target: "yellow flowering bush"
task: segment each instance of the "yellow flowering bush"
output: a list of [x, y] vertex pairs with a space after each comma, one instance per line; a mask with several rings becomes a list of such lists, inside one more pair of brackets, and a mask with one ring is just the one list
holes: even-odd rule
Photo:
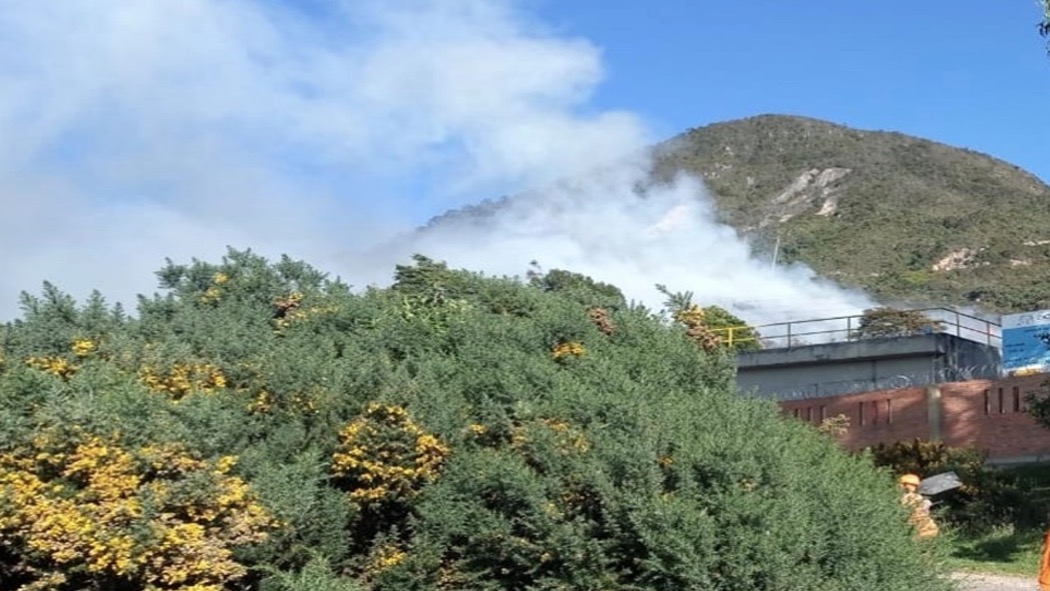
[[297, 322], [303, 322], [321, 316], [329, 315], [339, 311], [341, 306], [335, 304], [302, 306], [303, 297], [301, 293], [296, 292], [274, 302], [275, 310], [273, 320], [276, 332], [280, 332]]
[[87, 357], [97, 350], [97, 343], [89, 339], [78, 339], [73, 342], [72, 351], [76, 357], [81, 358]]
[[207, 288], [201, 296], [202, 303], [212, 303], [217, 301], [221, 298], [222, 294], [221, 289], [216, 286], [212, 286]]
[[34, 356], [26, 359], [26, 364], [31, 367], [51, 374], [64, 379], [70, 378], [79, 369], [66, 358], [58, 356], [46, 356], [38, 357]]
[[590, 442], [582, 430], [561, 419], [553, 418], [547, 418], [512, 426], [507, 443], [511, 448], [525, 453], [527, 457], [537, 456], [537, 449], [533, 446], [534, 440], [540, 438], [552, 441], [558, 453], [564, 456], [587, 453], [590, 449]]
[[529, 451], [530, 444], [538, 437], [552, 440], [561, 456], [589, 452], [591, 445], [583, 430], [565, 420], [557, 418], [543, 418], [513, 425], [506, 431], [491, 430], [484, 424], [472, 423], [466, 429], [467, 435], [477, 443], [491, 447], [506, 445], [518, 451]]
[[[64, 379], [68, 379], [80, 369], [68, 356], [54, 355], [44, 355], [42, 356], [30, 356], [24, 361], [28, 366]], [[73, 340], [70, 351], [76, 359], [84, 359], [98, 351], [98, 343], [93, 340], [84, 338]], [[3, 365], [3, 355], [0, 353], [0, 365]]]
[[[294, 393], [286, 398], [285, 408], [289, 408], [305, 414], [314, 414], [318, 412], [323, 393], [313, 391], [305, 393]], [[277, 398], [270, 390], [261, 389], [254, 393], [248, 406], [248, 410], [253, 413], [267, 413], [273, 411], [278, 404]]]
[[82, 434], [60, 440], [40, 435], [25, 447], [0, 454], [0, 547], [15, 557], [14, 572], [23, 584], [19, 589], [102, 589], [132, 586], [146, 590], [221, 591], [247, 571], [231, 557], [233, 547], [264, 541], [275, 522], [242, 479], [229, 473], [237, 461], [232, 456], [213, 461], [198, 460], [175, 446], [150, 446], [128, 450], [117, 439]]
[[371, 554], [368, 561], [366, 572], [373, 574], [379, 573], [389, 569], [401, 563], [407, 557], [407, 553], [394, 544], [386, 543], [377, 546]]
[[722, 346], [722, 338], [705, 325], [706, 313], [701, 307], [695, 304], [690, 305], [674, 313], [674, 319], [686, 327], [686, 334], [704, 350], [711, 351]]
[[208, 394], [227, 386], [227, 380], [219, 367], [210, 363], [177, 363], [167, 370], [162, 370], [150, 365], [143, 367], [139, 372], [141, 381], [153, 392], [166, 394], [174, 400], [178, 400], [192, 393], [198, 392]]
[[616, 331], [616, 325], [609, 316], [609, 312], [603, 308], [594, 307], [588, 310], [588, 318], [597, 326], [598, 330], [607, 336], [613, 336]]
[[220, 272], [214, 274], [212, 278], [213, 285], [209, 286], [200, 296], [200, 300], [202, 303], [209, 304], [217, 302], [222, 298], [223, 291], [220, 287], [228, 282], [229, 278], [226, 274]]
[[434, 435], [424, 431], [402, 406], [371, 403], [360, 416], [344, 427], [340, 433], [340, 445], [333, 457], [332, 466], [334, 474], [348, 481], [350, 500], [359, 505], [390, 499], [411, 496], [419, 491], [423, 485], [437, 477], [450, 452], [449, 447]]
[[572, 357], [581, 357], [586, 354], [586, 350], [582, 343], [575, 341], [564, 341], [559, 343], [552, 348], [552, 355], [555, 360], [559, 360]]
[[674, 315], [675, 320], [689, 326], [699, 325], [703, 323], [705, 318], [705, 311], [698, 305], [692, 304], [684, 308], [675, 312]]

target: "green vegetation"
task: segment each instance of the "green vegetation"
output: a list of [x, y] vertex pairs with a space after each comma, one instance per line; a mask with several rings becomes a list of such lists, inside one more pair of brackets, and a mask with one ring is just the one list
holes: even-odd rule
[[[999, 312], [1050, 308], [1050, 211], [1044, 206], [1050, 198], [1050, 188], [1039, 179], [1010, 164], [985, 155], [897, 133], [861, 131], [811, 118], [766, 115], [694, 129], [658, 147], [655, 179], [668, 180], [681, 169], [705, 178], [727, 222], [749, 237], [759, 251], [770, 252], [779, 235], [781, 243], [779, 258], [786, 263], [803, 261], [828, 278], [862, 288], [884, 301], [905, 301], [923, 304], [978, 305]], [[797, 192], [786, 191], [798, 179], [804, 180]]]
[[1027, 413], [1044, 428], [1050, 429], [1050, 379], [1041, 383], [1039, 387], [1027, 393], [1026, 398]]
[[919, 334], [939, 332], [943, 330], [943, 325], [941, 321], [931, 319], [921, 311], [915, 310], [904, 310], [884, 307], [865, 310], [859, 320], [858, 327], [850, 337], [856, 339], [862, 339], [905, 336]]
[[1050, 513], [1050, 466], [1043, 464], [1027, 464], [1005, 467], [988, 467], [982, 453], [970, 448], [950, 448], [939, 442], [917, 440], [910, 442], [899, 442], [891, 445], [881, 444], [870, 450], [874, 462], [889, 469], [896, 474], [913, 473], [927, 476], [951, 470], [956, 472], [964, 484], [963, 488], [937, 495], [934, 513], [950, 550], [949, 565], [954, 570], [967, 570], [1000, 574], [1034, 577], [1038, 571], [1042, 542], [1048, 526], [1047, 518]]
[[133, 317], [96, 296], [80, 305], [51, 285], [24, 300], [24, 318], [0, 327], [0, 580], [4, 589], [217, 591], [224, 589], [271, 591], [454, 589], [759, 590], [802, 589], [817, 591], [947, 589], [936, 548], [910, 537], [893, 482], [866, 457], [847, 454], [811, 427], [781, 417], [774, 404], [737, 396], [727, 351], [699, 347], [686, 328], [648, 310], [618, 301], [612, 288], [566, 273], [527, 283], [457, 271], [423, 257], [397, 269], [394, 287], [356, 293], [303, 263], [232, 251], [219, 263], [169, 264], [158, 273], [163, 294], [141, 299]]
[[963, 483], [963, 487], [938, 495], [938, 518], [952, 526], [957, 532], [970, 536], [982, 536], [1006, 527], [1014, 527], [1024, 530], [1032, 528], [1042, 530], [1050, 507], [1050, 496], [1046, 491], [1048, 472], [1043, 466], [1040, 470], [1000, 469], [988, 467], [984, 454], [973, 448], [951, 448], [940, 442], [916, 440], [874, 446], [870, 451], [876, 465], [886, 467], [896, 474], [912, 473], [927, 476], [954, 470]]
[[948, 562], [953, 571], [967, 571], [1025, 577], [1033, 579], [1038, 575], [1044, 532], [1036, 529], [1019, 530], [1011, 526], [1007, 526], [982, 534], [954, 536], [950, 542], [952, 548]]

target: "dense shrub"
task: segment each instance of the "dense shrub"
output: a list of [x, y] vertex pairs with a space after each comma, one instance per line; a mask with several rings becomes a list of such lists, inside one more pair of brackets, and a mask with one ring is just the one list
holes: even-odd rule
[[1042, 526], [1045, 516], [1044, 503], [1023, 492], [1025, 488], [1015, 473], [987, 466], [984, 454], [973, 448], [948, 447], [942, 442], [916, 439], [910, 442], [899, 442], [892, 444], [880, 444], [869, 449], [876, 465], [887, 467], [897, 475], [912, 473], [925, 477], [949, 471], [956, 472], [964, 486], [934, 497], [937, 520], [951, 524], [961, 531], [972, 534], [986, 533], [999, 526], [1012, 525], [1023, 527]]
[[[231, 251], [221, 263], [168, 264], [159, 274], [163, 293], [140, 300], [133, 318], [96, 296], [81, 307], [53, 287], [24, 299], [24, 318], [0, 327], [0, 456], [5, 468], [0, 494], [0, 575], [3, 588], [85, 590], [238, 588], [276, 591], [375, 589], [865, 590], [946, 589], [933, 554], [910, 537], [892, 482], [866, 458], [848, 455], [810, 428], [780, 417], [775, 405], [737, 396], [728, 352], [700, 347], [687, 326], [622, 300], [615, 289], [565, 272], [523, 282], [451, 270], [422, 256], [396, 270], [394, 287], [355, 293], [304, 264], [285, 259], [272, 264], [248, 252]], [[53, 532], [28, 520], [47, 511], [70, 516], [84, 529]], [[197, 537], [175, 550], [165, 526]], [[50, 433], [44, 452], [38, 437]]]

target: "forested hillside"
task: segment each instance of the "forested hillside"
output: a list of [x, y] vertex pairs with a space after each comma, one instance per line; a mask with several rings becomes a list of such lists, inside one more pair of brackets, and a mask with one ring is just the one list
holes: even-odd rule
[[944, 589], [933, 550], [912, 539], [891, 478], [798, 421], [781, 419], [771, 403], [742, 398], [734, 391], [732, 363], [721, 349], [706, 347], [703, 313], [678, 296], [665, 316], [625, 303], [617, 289], [568, 272], [538, 274], [523, 282], [455, 271], [422, 257], [397, 270], [394, 287], [356, 293], [303, 263], [232, 251], [219, 263], [168, 264], [158, 273], [162, 294], [141, 299], [133, 314], [109, 307], [100, 296], [78, 304], [53, 286], [25, 299], [23, 318], [0, 327], [0, 589], [78, 591], [258, 589], [272, 591], [488, 589], [913, 591]]
[[977, 152], [895, 132], [861, 130], [803, 117], [767, 115], [695, 128], [658, 147], [657, 177], [683, 170], [704, 178], [727, 222], [749, 237], [759, 251], [770, 252], [779, 239], [781, 262], [803, 261], [821, 274], [848, 285], [856, 286], [881, 299], [957, 305], [975, 305], [1002, 312], [1050, 308], [1050, 185], [1010, 163]]

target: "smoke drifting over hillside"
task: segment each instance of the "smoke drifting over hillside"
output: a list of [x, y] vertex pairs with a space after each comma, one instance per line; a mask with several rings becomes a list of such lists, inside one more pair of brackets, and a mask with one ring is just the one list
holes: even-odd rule
[[[546, 268], [568, 268], [621, 286], [628, 295], [658, 307], [654, 283], [695, 292], [698, 303], [727, 305], [757, 323], [858, 311], [867, 301], [815, 280], [808, 270], [776, 270], [752, 258], [730, 228], [717, 224], [701, 183], [687, 179], [637, 195], [634, 188], [645, 180], [646, 162], [627, 163], [654, 139], [639, 118], [627, 112], [595, 112], [589, 102], [603, 75], [599, 49], [585, 40], [559, 36], [510, 0], [334, 0], [305, 12], [300, 2], [161, 0], [67, 0], [61, 3], [15, 1], [0, 12], [0, 173], [0, 203], [0, 320], [17, 315], [16, 294], [49, 280], [80, 298], [96, 287], [111, 298], [131, 304], [135, 293], [152, 292], [163, 258], [217, 260], [228, 246], [302, 258], [355, 284], [388, 282], [393, 265], [415, 252], [488, 273], [522, 274], [533, 259]], [[447, 208], [547, 186], [515, 201], [483, 228], [437, 227], [407, 239], [410, 229]], [[397, 249], [376, 248], [393, 238], [404, 241]]]
[[[860, 293], [849, 292], [820, 279], [806, 267], [773, 267], [769, 261], [755, 259], [747, 243], [740, 239], [732, 228], [719, 223], [710, 198], [698, 179], [683, 176], [668, 185], [649, 186], [645, 167], [635, 165], [566, 182], [503, 203], [476, 220], [468, 216], [440, 220], [395, 249], [402, 257], [412, 250], [462, 267], [507, 275], [520, 275], [533, 259], [546, 269], [557, 268], [573, 270], [619, 286], [627, 295], [658, 310], [664, 298], [654, 286], [664, 284], [674, 291], [693, 291], [694, 301], [703, 305], [717, 304], [729, 308], [752, 323], [763, 324], [855, 314], [873, 304]], [[822, 330], [838, 330], [838, 323], [829, 323]]]

